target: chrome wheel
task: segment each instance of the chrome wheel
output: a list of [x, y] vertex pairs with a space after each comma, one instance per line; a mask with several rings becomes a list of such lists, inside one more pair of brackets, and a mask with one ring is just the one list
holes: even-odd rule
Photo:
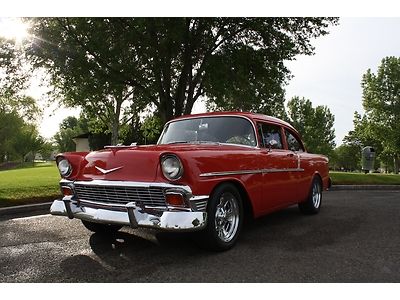
[[309, 195], [305, 201], [300, 203], [299, 204], [299, 208], [302, 213], [307, 214], [317, 214], [319, 211], [321, 207], [322, 197], [322, 183], [318, 177], [315, 177], [312, 182], [311, 186], [310, 187]]
[[224, 242], [230, 242], [235, 236], [237, 232], [239, 225], [239, 221], [240, 215], [239, 210], [238, 201], [233, 194], [229, 192], [225, 192], [220, 196], [219, 201], [216, 208], [215, 215], [215, 229], [217, 233], [219, 239]]
[[316, 209], [317, 208], [320, 206], [321, 198], [321, 188], [319, 184], [318, 183], [314, 183], [312, 193], [312, 199], [313, 205]]
[[224, 251], [232, 248], [238, 239], [243, 222], [243, 204], [241, 195], [237, 188], [232, 183], [222, 183], [213, 190], [207, 205], [207, 225], [205, 229], [199, 232], [196, 236], [196, 240], [199, 245], [208, 249], [218, 251]]

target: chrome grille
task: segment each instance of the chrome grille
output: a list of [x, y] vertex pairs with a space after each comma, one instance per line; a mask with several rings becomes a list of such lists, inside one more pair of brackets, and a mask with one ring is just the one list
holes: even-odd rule
[[146, 187], [117, 186], [105, 185], [93, 185], [75, 184], [75, 190], [78, 200], [83, 201], [88, 201], [115, 204], [126, 204], [129, 202], [135, 202], [139, 206], [166, 207], [165, 196], [162, 188]]

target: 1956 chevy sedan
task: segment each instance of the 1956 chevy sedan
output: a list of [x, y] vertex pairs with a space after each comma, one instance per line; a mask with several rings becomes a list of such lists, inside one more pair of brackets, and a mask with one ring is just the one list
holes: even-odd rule
[[96, 152], [75, 152], [60, 154], [56, 160], [62, 179], [60, 183], [63, 199], [54, 201], [51, 207], [51, 214], [81, 219], [85, 227], [96, 232], [113, 232], [125, 225], [135, 228], [144, 227], [173, 231], [199, 231], [195, 234], [202, 244], [215, 250], [226, 250], [233, 246], [237, 240], [245, 217], [258, 217], [297, 203], [300, 211], [306, 214], [317, 214], [321, 206], [322, 191], [328, 188], [330, 183], [327, 158], [321, 155], [307, 153], [298, 133], [290, 124], [276, 118], [258, 114], [237, 112], [225, 112], [182, 116], [167, 123], [156, 145], [138, 146], [111, 146]]

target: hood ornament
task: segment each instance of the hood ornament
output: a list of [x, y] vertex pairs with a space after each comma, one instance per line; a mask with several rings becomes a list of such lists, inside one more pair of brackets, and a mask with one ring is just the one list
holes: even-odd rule
[[101, 167], [96, 166], [94, 167], [102, 173], [105, 174], [107, 174], [120, 169], [124, 167], [122, 166], [111, 169], [108, 170], [100, 168]]

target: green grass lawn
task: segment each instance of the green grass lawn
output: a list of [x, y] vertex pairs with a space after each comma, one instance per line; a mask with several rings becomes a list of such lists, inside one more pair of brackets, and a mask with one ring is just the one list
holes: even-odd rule
[[56, 166], [54, 163], [39, 163], [32, 167], [32, 166], [10, 170], [0, 171], [0, 207], [23, 204], [49, 201], [54, 199], [60, 195], [59, 186], [60, 175]]
[[400, 175], [390, 174], [381, 174], [377, 173], [369, 174], [360, 173], [340, 172], [335, 172], [331, 171], [330, 174], [332, 181], [333, 185], [400, 185]]

